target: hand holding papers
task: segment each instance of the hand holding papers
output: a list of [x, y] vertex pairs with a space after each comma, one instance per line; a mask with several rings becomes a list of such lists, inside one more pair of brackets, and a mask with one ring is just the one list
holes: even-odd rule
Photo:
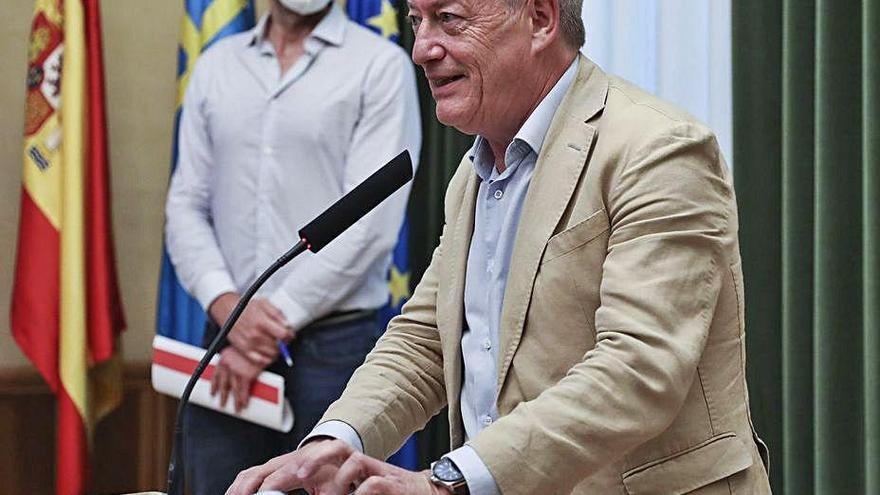
[[[191, 400], [195, 404], [282, 432], [290, 431], [293, 425], [294, 415], [289, 403], [284, 397], [284, 380], [280, 375], [269, 372], [262, 372], [253, 384], [251, 399], [246, 407], [236, 414], [232, 401], [227, 402], [226, 407], [220, 407], [220, 396], [211, 396], [210, 392], [212, 376], [219, 357], [215, 356], [194, 388]], [[160, 393], [180, 398], [185, 386], [197, 364], [204, 354], [203, 349], [157, 335], [153, 342], [152, 380], [153, 388]]]

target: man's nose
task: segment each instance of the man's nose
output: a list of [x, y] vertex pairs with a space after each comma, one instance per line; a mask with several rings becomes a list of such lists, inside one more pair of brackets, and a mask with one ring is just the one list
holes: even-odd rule
[[445, 51], [439, 39], [433, 31], [430, 26], [425, 23], [419, 27], [415, 34], [415, 39], [412, 54], [412, 59], [414, 63], [423, 66], [430, 62], [442, 59], [445, 55]]

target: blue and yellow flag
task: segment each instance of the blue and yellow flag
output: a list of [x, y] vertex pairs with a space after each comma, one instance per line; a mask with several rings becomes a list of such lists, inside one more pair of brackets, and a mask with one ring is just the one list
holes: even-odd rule
[[[252, 0], [184, 0], [184, 11], [178, 55], [178, 92], [171, 167], [172, 174], [177, 165], [178, 153], [177, 137], [183, 98], [197, 58], [204, 50], [223, 37], [250, 29], [255, 25], [255, 12]], [[162, 262], [157, 317], [157, 333], [170, 338], [195, 345], [201, 344], [206, 316], [200, 305], [181, 285], [165, 249]]]
[[[400, 34], [397, 11], [397, 0], [349, 0], [342, 2], [350, 19], [397, 43]], [[400, 314], [402, 306], [410, 296], [410, 282], [408, 252], [408, 225], [406, 219], [400, 231], [397, 244], [393, 253], [393, 260], [389, 275], [389, 303], [381, 310], [382, 322], [385, 327], [393, 317]], [[419, 468], [417, 441], [415, 434], [389, 461], [394, 464], [407, 469], [415, 470]]]

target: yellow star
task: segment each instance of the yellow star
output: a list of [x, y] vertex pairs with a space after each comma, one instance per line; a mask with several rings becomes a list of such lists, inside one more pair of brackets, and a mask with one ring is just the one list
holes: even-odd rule
[[410, 276], [409, 272], [402, 273], [398, 271], [397, 266], [392, 266], [388, 285], [391, 299], [391, 307], [398, 307], [401, 303], [410, 297]]
[[382, 0], [381, 7], [381, 12], [377, 15], [366, 20], [368, 24], [380, 30], [383, 37], [387, 39], [399, 34], [399, 29], [397, 19], [397, 12], [395, 7], [387, 0]]

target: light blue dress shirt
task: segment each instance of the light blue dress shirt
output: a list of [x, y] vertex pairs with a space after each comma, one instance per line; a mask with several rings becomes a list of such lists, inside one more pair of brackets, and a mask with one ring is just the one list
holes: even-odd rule
[[[461, 394], [461, 409], [466, 441], [474, 437], [498, 418], [496, 402], [497, 363], [502, 307], [515, 239], [524, 202], [537, 160], [555, 114], [577, 74], [578, 62], [576, 57], [567, 70], [522, 126], [506, 150], [504, 162], [507, 169], [500, 173], [495, 167], [495, 157], [487, 141], [479, 135], [468, 155], [481, 181], [477, 195], [474, 231], [469, 249], [464, 296], [466, 326], [462, 338], [464, 378]], [[470, 495], [500, 495], [497, 484], [486, 466], [474, 449], [468, 443], [446, 455], [464, 474]], [[336, 437], [363, 451], [362, 443], [356, 432], [344, 422], [331, 421], [318, 426], [307, 439], [321, 435]]]

